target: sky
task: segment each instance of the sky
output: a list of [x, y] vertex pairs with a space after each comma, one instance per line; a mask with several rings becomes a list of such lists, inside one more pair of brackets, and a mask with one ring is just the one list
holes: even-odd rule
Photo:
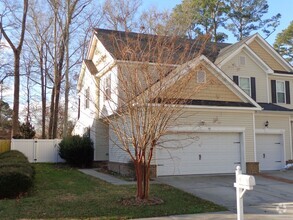
[[[271, 36], [266, 39], [271, 45], [274, 43], [277, 33], [281, 32], [284, 29], [288, 27], [290, 23], [293, 19], [293, 0], [267, 0], [269, 6], [269, 10], [267, 16], [268, 17], [270, 17], [279, 13], [282, 15], [280, 22], [280, 24], [276, 30]], [[170, 10], [183, 1], [181, 0], [143, 0], [143, 7], [146, 8], [153, 6], [157, 7], [159, 9], [164, 10], [162, 9]], [[231, 35], [229, 35], [227, 42], [232, 43], [233, 43], [237, 40]]]

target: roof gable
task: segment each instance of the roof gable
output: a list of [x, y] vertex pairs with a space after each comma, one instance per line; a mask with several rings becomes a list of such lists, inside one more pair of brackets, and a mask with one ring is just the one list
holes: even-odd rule
[[[195, 70], [204, 69], [208, 71], [211, 84], [207, 84], [206, 86], [200, 86], [195, 88], [195, 94], [193, 98], [192, 93], [190, 97], [188, 96], [191, 94], [187, 94], [183, 99], [187, 99], [194, 103], [198, 103], [199, 104], [198, 100], [205, 101], [211, 101], [214, 103], [221, 102], [234, 103], [238, 103], [236, 106], [242, 106], [238, 104], [241, 103], [249, 103], [243, 105], [246, 107], [253, 107], [256, 109], [261, 110], [261, 107], [250, 97], [242, 90], [227, 76], [217, 67], [209, 60], [203, 55], [178, 67], [165, 77], [164, 81], [153, 85], [153, 87], [157, 87], [159, 91], [163, 85], [166, 90], [171, 89], [171, 91], [173, 86], [175, 87], [179, 80], [184, 78], [191, 71]], [[218, 100], [217, 95], [218, 89], [222, 90], [222, 94], [223, 96], [227, 95], [227, 97], [222, 97]], [[207, 94], [211, 88], [213, 94], [207, 96]], [[189, 89], [193, 86], [191, 82], [190, 88], [186, 87]], [[210, 102], [203, 102], [207, 104]], [[162, 98], [168, 98], [167, 96]], [[227, 104], [226, 106], [232, 106]], [[202, 103], [199, 105], [203, 105]]]
[[247, 51], [250, 56], [257, 60], [258, 64], [268, 73], [272, 73], [275, 71], [284, 71], [291, 72], [293, 71], [292, 66], [273, 49], [259, 34], [254, 34], [254, 35], [247, 37], [236, 43], [232, 45], [221, 50], [216, 60], [215, 59], [215, 64], [221, 67], [234, 56], [244, 49]]
[[282, 71], [286, 71], [291, 72], [293, 71], [293, 67], [278, 53], [276, 51], [267, 41], [258, 34], [254, 34], [253, 37], [247, 40], [246, 43], [258, 56], [262, 59], [275, 71], [279, 70]]

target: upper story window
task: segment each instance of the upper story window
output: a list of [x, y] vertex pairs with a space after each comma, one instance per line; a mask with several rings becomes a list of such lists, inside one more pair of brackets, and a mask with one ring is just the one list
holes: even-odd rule
[[251, 81], [249, 77], [239, 77], [239, 85], [242, 90], [247, 94], [250, 96], [251, 96]]
[[234, 75], [233, 77], [233, 81], [247, 94], [254, 100], [256, 100], [256, 78], [254, 77], [241, 77]]
[[89, 108], [90, 96], [90, 88], [88, 87], [85, 92], [85, 109]]
[[111, 75], [110, 75], [105, 79], [104, 90], [104, 100], [110, 100], [111, 96]]
[[285, 81], [276, 81], [276, 91], [277, 103], [285, 103], [286, 101], [286, 96], [285, 85]]
[[202, 70], [201, 70], [197, 72], [197, 83], [205, 83], [206, 81], [206, 72]]
[[271, 80], [271, 89], [272, 99], [272, 103], [282, 103], [291, 104], [290, 91], [290, 81], [275, 80]]

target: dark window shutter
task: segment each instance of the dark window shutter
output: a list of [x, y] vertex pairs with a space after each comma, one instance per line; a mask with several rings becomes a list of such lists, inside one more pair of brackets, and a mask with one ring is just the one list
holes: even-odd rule
[[239, 77], [237, 76], [233, 76], [233, 80], [238, 86], [239, 84]]
[[256, 82], [255, 77], [251, 77], [251, 95], [252, 99], [256, 101]]
[[290, 82], [289, 81], [285, 81], [285, 85], [286, 97], [286, 104], [290, 104]]
[[276, 80], [271, 80], [271, 89], [272, 99], [272, 103], [276, 103], [277, 102], [276, 97], [277, 99], [276, 94]]

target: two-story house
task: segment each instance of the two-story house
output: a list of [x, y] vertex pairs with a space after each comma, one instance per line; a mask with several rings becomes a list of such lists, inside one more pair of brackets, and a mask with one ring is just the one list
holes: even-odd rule
[[[167, 175], [233, 173], [236, 165], [241, 165], [244, 171], [251, 173], [268, 170], [277, 170], [282, 169], [287, 161], [292, 159], [292, 114], [293, 104], [291, 100], [293, 96], [293, 67], [280, 56], [258, 33], [233, 44], [207, 42], [203, 51], [200, 56], [191, 56], [198, 49], [191, 48], [190, 56], [186, 63], [170, 65], [170, 74], [184, 73], [200, 67], [200, 71], [195, 71], [194, 76], [186, 87], [186, 92], [190, 94], [191, 88], [206, 83], [206, 79], [211, 79], [214, 83], [197, 92], [188, 96], [191, 101], [184, 108], [183, 116], [177, 119], [178, 123], [170, 129], [171, 133], [163, 137], [167, 140], [165, 147], [158, 147], [153, 158], [153, 165], [156, 175], [160, 176]], [[77, 134], [83, 134], [89, 132], [95, 147], [95, 161], [108, 161], [110, 170], [122, 171], [131, 158], [111, 141], [115, 138], [113, 132], [103, 120], [104, 116], [114, 114], [116, 106], [108, 98], [119, 101], [119, 81], [117, 76], [123, 73], [124, 66], [141, 61], [132, 59], [126, 60], [117, 53], [117, 44], [122, 43], [129, 38], [136, 38], [142, 40], [149, 35], [100, 29], [95, 29], [89, 47], [87, 59], [83, 62], [78, 83], [79, 101], [79, 117], [73, 132]], [[183, 44], [187, 43], [186, 39], [178, 39], [176, 43]], [[184, 143], [191, 138], [196, 141], [190, 143]], [[113, 36], [119, 37], [119, 41], [113, 41]], [[150, 60], [149, 65], [157, 65]], [[178, 145], [185, 145], [179, 149]]]

